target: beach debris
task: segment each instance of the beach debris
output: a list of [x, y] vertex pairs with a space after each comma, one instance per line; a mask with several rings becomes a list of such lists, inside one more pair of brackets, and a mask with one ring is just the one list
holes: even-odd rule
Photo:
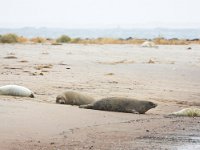
[[14, 52], [7, 53], [7, 56], [3, 58], [6, 59], [17, 59], [17, 57], [16, 57]]
[[15, 55], [15, 53], [13, 52], [9, 52], [11, 53], [7, 53], [7, 55]]
[[35, 73], [31, 73], [31, 75], [36, 76], [37, 74], [37, 72], [33, 72]]
[[62, 61], [59, 63], [57, 64], [60, 65], [69, 65], [67, 64]]
[[17, 62], [26, 63], [29, 61], [25, 60], [21, 60]]
[[15, 56], [8, 56], [4, 57], [4, 59], [17, 59], [17, 57]]
[[130, 64], [135, 62], [133, 60], [129, 60], [125, 59], [123, 60], [116, 61], [106, 62], [97, 62], [100, 64], [115, 65], [120, 64]]
[[52, 68], [54, 66], [51, 64], [40, 64], [42, 65], [38, 65], [34, 67], [36, 70], [40, 70], [44, 68]]
[[22, 70], [24, 68], [18, 67], [4, 67], [4, 69], [18, 69]]
[[156, 62], [151, 59], [148, 59], [150, 60], [146, 63], [153, 64]]
[[106, 74], [105, 75], [111, 76], [115, 74], [113, 73], [108, 73]]
[[118, 82], [116, 81], [108, 81], [108, 83], [114, 84], [118, 84]]
[[39, 72], [36, 72], [30, 73], [30, 75], [35, 76], [39, 75], [43, 76], [44, 75], [43, 71]]
[[54, 42], [52, 43], [50, 44], [52, 45], [63, 45], [60, 43]]
[[47, 70], [41, 70], [41, 72], [50, 72]]

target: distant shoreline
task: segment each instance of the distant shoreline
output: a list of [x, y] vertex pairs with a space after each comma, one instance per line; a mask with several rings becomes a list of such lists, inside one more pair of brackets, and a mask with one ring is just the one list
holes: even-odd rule
[[0, 43], [48, 43], [52, 45], [61, 45], [64, 43], [83, 44], [141, 44], [145, 42], [146, 41], [150, 41], [154, 43], [156, 45], [183, 45], [196, 44], [200, 44], [200, 39], [196, 38], [197, 39], [180, 39], [176, 38], [168, 39], [162, 37], [158, 37], [153, 39], [143, 39], [128, 37], [130, 38], [72, 38], [66, 35], [61, 35], [60, 37], [56, 38], [51, 38], [39, 37], [29, 38], [22, 36], [18, 36], [17, 34], [9, 33], [10, 34], [6, 34], [0, 35]]
[[103, 38], [109, 38], [120, 39], [118, 38], [126, 39], [130, 37], [134, 38], [135, 39], [154, 39], [160, 37], [162, 37], [166, 39], [171, 39], [175, 38], [180, 39], [200, 39], [200, 28], [90, 28], [86, 29], [88, 28], [83, 29], [79, 28], [70, 28], [49, 28], [43, 27], [39, 28], [29, 27], [26, 27], [22, 28], [0, 28], [0, 35], [11, 33], [17, 34], [17, 35], [29, 38], [39, 37], [50, 38], [54, 39], [57, 38], [62, 35], [67, 35], [72, 38], [80, 38], [84, 39], [88, 38], [90, 39], [102, 37]]

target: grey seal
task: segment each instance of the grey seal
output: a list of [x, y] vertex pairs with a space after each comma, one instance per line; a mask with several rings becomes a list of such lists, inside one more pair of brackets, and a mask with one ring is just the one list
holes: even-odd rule
[[83, 94], [72, 91], [68, 91], [64, 92], [56, 97], [56, 103], [62, 104], [73, 105], [78, 105], [78, 106], [80, 105], [89, 104], [93, 102], [94, 102], [94, 98], [91, 97], [87, 95], [83, 95]]
[[95, 102], [94, 102], [91, 104], [85, 105], [81, 105], [80, 108], [90, 109], [101, 110], [110, 111], [123, 112], [130, 113], [143, 114], [147, 111], [152, 108], [154, 108], [158, 105], [154, 103], [149, 101], [142, 101], [130, 98], [116, 97], [107, 97], [109, 98], [104, 98]]

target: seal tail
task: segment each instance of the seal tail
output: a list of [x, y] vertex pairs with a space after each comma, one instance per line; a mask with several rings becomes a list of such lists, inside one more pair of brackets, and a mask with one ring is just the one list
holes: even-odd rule
[[93, 107], [93, 104], [88, 104], [86, 105], [80, 105], [79, 108], [90, 109], [94, 108]]

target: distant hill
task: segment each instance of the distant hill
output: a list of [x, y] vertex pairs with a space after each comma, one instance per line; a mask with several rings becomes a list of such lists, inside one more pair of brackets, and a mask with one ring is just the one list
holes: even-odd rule
[[76, 38], [78, 37], [83, 38], [95, 38], [102, 37], [121, 38], [126, 38], [130, 37], [135, 38], [143, 38], [150, 39], [158, 37], [171, 38], [197, 39], [196, 38], [200, 39], [200, 29], [169, 29], [165, 28], [145, 29], [124, 29], [120, 28], [108, 29], [74, 29], [54, 28], [44, 28], [46, 27], [41, 28], [26, 27], [22, 28], [13, 28], [15, 29], [7, 28], [0, 28], [0, 34], [13, 33], [30, 38], [39, 36], [41, 37], [52, 38], [56, 38], [60, 36], [61, 35], [65, 34], [71, 37]]

